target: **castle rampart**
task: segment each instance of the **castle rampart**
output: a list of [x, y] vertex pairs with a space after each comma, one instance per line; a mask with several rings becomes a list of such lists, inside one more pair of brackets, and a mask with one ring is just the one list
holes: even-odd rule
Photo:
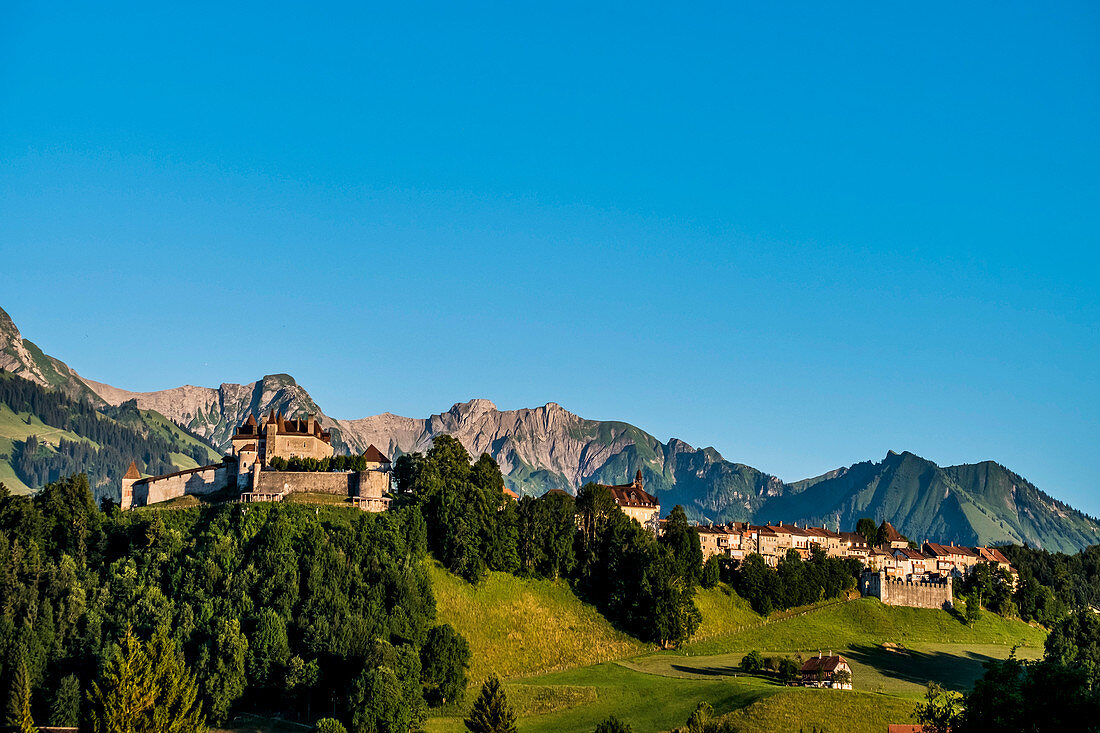
[[865, 571], [860, 580], [860, 591], [865, 596], [875, 596], [887, 605], [904, 606], [948, 610], [953, 608], [952, 587], [952, 580], [950, 576], [940, 580], [907, 580], [890, 578], [882, 571]]

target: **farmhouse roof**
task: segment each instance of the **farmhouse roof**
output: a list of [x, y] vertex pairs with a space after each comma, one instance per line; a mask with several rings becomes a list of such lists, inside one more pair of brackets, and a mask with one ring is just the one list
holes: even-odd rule
[[822, 671], [827, 672], [834, 672], [841, 663], [847, 664], [847, 662], [841, 655], [824, 656], [812, 657], [805, 661], [801, 669], [803, 673]]

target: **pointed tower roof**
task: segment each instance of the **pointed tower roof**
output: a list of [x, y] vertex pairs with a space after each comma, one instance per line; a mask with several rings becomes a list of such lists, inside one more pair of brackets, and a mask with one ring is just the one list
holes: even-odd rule
[[255, 417], [252, 413], [249, 413], [246, 422], [245, 420], [245, 425], [256, 426], [257, 424]]
[[141, 475], [136, 466], [136, 461], [132, 461], [124, 477], [126, 479], [140, 479]]

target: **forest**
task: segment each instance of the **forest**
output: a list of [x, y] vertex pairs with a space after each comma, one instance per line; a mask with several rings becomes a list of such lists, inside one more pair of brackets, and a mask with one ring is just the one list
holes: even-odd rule
[[[194, 730], [224, 721], [237, 711], [255, 711], [304, 721], [327, 715], [341, 720], [353, 731], [408, 730], [424, 718], [428, 705], [462, 693], [469, 656], [464, 640], [450, 628], [436, 625], [432, 592], [425, 567], [426, 525], [416, 505], [381, 514], [289, 504], [235, 504], [169, 511], [127, 512], [97, 510], [83, 474], [47, 484], [32, 499], [0, 489], [0, 678], [8, 694], [5, 722], [28, 730], [29, 721], [57, 725], [85, 724], [92, 731], [118, 730], [119, 716], [139, 717], [127, 730]], [[168, 709], [182, 728], [158, 721]]]

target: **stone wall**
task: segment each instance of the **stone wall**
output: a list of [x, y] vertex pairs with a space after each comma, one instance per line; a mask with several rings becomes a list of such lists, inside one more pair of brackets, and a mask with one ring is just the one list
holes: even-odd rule
[[866, 571], [859, 582], [862, 595], [878, 597], [883, 603], [890, 605], [937, 609], [953, 609], [952, 584], [950, 576], [943, 580], [923, 581], [909, 581], [890, 578], [882, 572]]
[[352, 495], [351, 489], [359, 487], [356, 473], [310, 472], [298, 472], [263, 470], [258, 473], [258, 484], [251, 487], [252, 492], [279, 493], [325, 493], [346, 496]]
[[[133, 494], [132, 506], [144, 506], [188, 495], [206, 495], [225, 490], [230, 483], [229, 467], [225, 463], [212, 466], [207, 466], [149, 479], [135, 483], [132, 488]], [[233, 477], [234, 483], [236, 478], [235, 473]]]

